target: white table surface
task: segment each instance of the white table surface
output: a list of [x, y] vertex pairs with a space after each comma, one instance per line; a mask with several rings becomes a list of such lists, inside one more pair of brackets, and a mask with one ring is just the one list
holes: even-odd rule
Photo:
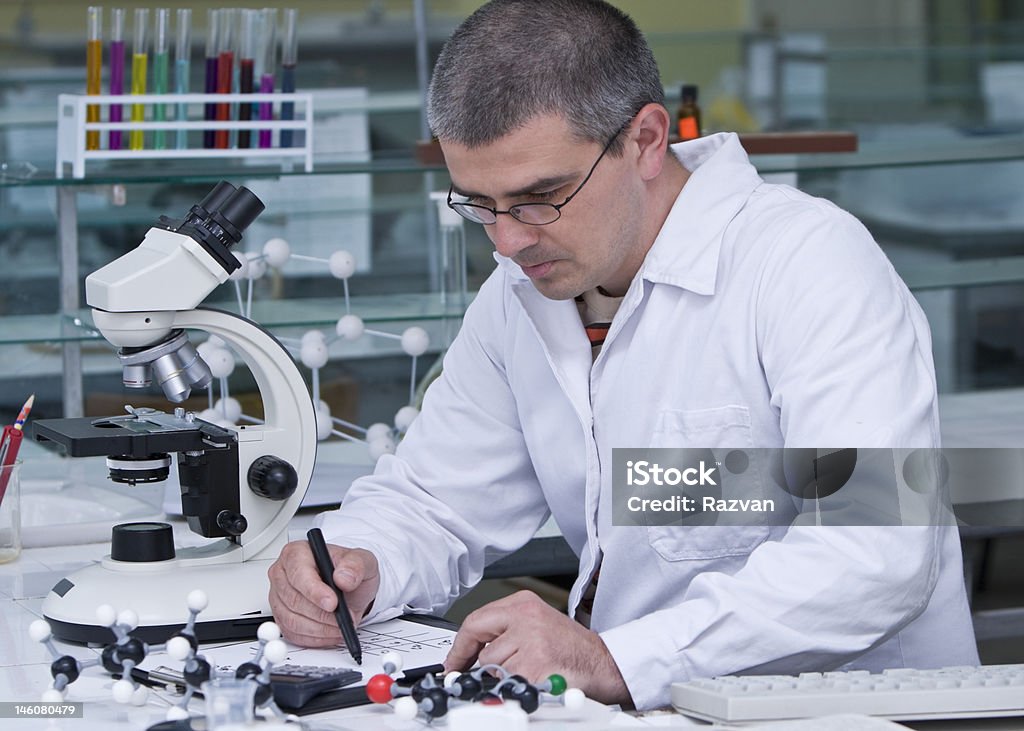
[[[27, 548], [15, 562], [0, 565], [0, 701], [36, 702], [50, 683], [49, 665], [51, 660], [44, 647], [28, 638], [28, 626], [41, 616], [42, 601], [51, 587], [68, 573], [102, 557], [110, 551], [106, 542]], [[1021, 447], [1024, 443], [1024, 388], [1005, 391], [945, 395], [940, 399], [945, 447]], [[115, 728], [142, 729], [164, 720], [166, 709], [175, 699], [151, 691], [147, 705], [137, 707], [114, 704], [110, 696], [111, 678], [99, 668], [90, 668], [70, 687], [67, 700], [85, 702], [83, 719], [0, 720], [0, 729], [12, 728], [84, 731]], [[563, 710], [547, 706], [531, 717], [531, 728], [541, 731], [548, 729], [605, 729], [637, 727], [711, 727], [668, 712], [639, 716], [621, 713], [589, 701], [582, 718], [567, 718]], [[367, 706], [302, 717], [308, 729], [391, 729], [402, 731], [427, 728], [421, 722], [397, 720], [388, 707]], [[873, 729], [897, 727], [873, 719], [837, 717], [831, 720], [816, 719], [808, 725], [789, 723], [772, 729]], [[189, 533], [180, 519], [174, 523], [178, 545], [194, 544], [204, 540]], [[295, 517], [290, 530], [293, 539], [302, 539], [311, 519], [310, 513]], [[96, 649], [59, 643], [61, 650], [80, 658], [96, 656]], [[1021, 719], [984, 726], [994, 728], [1024, 728]], [[942, 724], [941, 729], [978, 728], [976, 720], [962, 724]], [[202, 713], [202, 700], [194, 700], [191, 707], [195, 713]], [[434, 726], [444, 728], [442, 721]]]

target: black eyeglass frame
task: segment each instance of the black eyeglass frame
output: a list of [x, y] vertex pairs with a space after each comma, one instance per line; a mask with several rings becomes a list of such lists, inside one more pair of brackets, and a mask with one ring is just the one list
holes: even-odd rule
[[[616, 139], [629, 127], [633, 120], [631, 118], [611, 136], [597, 159], [576, 189], [562, 202], [558, 204], [544, 203], [524, 203], [511, 206], [506, 210], [499, 210], [495, 208], [466, 202], [452, 202], [453, 185], [450, 185], [447, 198], [447, 206], [467, 220], [482, 225], [495, 225], [498, 214], [508, 214], [523, 224], [539, 226], [552, 224], [561, 218], [561, 209], [571, 201], [582, 189], [592, 176], [597, 166], [609, 150]], [[524, 207], [540, 207], [553, 209], [556, 215], [552, 220], [543, 222], [533, 222], [524, 220], [517, 215], [516, 210]], [[481, 221], [467, 215], [461, 208], [469, 208], [490, 212], [493, 218], [490, 222]]]

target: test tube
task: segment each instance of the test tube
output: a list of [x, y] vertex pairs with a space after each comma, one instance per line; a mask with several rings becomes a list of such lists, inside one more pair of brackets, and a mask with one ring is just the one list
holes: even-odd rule
[[[125, 55], [124, 34], [124, 8], [113, 8], [111, 12], [110, 74], [110, 95], [122, 95], [124, 90]], [[107, 147], [112, 150], [118, 150], [122, 148], [122, 130], [110, 130]], [[109, 108], [108, 118], [110, 122], [114, 123], [123, 121], [123, 110], [120, 104], [112, 104]]]
[[[158, 94], [167, 94], [169, 90], [169, 74], [170, 10], [166, 8], [157, 8], [155, 14], [153, 64], [153, 93]], [[164, 122], [168, 120], [167, 105], [157, 103], [154, 107], [153, 120], [159, 122]], [[166, 149], [166, 130], [159, 129], [154, 131], [154, 149]]]
[[[297, 9], [288, 8], [284, 10], [284, 22], [282, 34], [282, 75], [281, 90], [285, 93], [292, 93], [296, 91], [297, 39]], [[283, 102], [281, 108], [281, 120], [294, 120], [294, 102]], [[289, 129], [282, 129], [280, 133], [280, 147], [291, 147], [293, 143], [293, 131]]]
[[[249, 94], [253, 93], [254, 73], [255, 27], [257, 15], [257, 11], [249, 9], [241, 9], [239, 41], [239, 78], [238, 91], [242, 94]], [[238, 121], [249, 121], [252, 117], [252, 103], [240, 102], [238, 109]], [[250, 147], [251, 129], [239, 129], [237, 138], [238, 142], [237, 147], [243, 149]]]
[[[260, 83], [259, 89], [260, 93], [273, 93], [275, 81], [274, 75], [277, 55], [276, 36], [277, 17], [278, 13], [277, 8], [264, 8], [261, 12], [261, 22], [258, 35], [258, 43], [259, 53], [257, 58]], [[259, 131], [259, 148], [272, 148], [273, 130], [267, 129]], [[273, 120], [273, 104], [269, 102], [259, 103], [259, 120]]]
[[[218, 43], [217, 80], [216, 90], [218, 94], [224, 94], [231, 93], [234, 69], [234, 50], [236, 27], [236, 9], [222, 8], [221, 13]], [[215, 133], [214, 147], [220, 149], [228, 149], [230, 137], [228, 129], [217, 129]], [[228, 121], [230, 117], [230, 102], [218, 102], [216, 106], [216, 120], [221, 121]]]
[[[207, 31], [205, 51], [205, 82], [204, 91], [209, 94], [216, 93], [217, 89], [218, 65], [217, 45], [219, 34], [220, 10], [210, 9], [208, 13]], [[215, 130], [208, 129], [203, 132], [204, 148], [213, 148], [215, 144]], [[207, 103], [204, 108], [204, 120], [209, 121], [216, 119], [216, 103]]]
[[[147, 31], [149, 9], [145, 8], [136, 8], [134, 15], [133, 38], [133, 48], [131, 90], [132, 95], [138, 95], [145, 94], [147, 89], [148, 45]], [[133, 150], [140, 150], [144, 148], [144, 131], [132, 129], [129, 136], [130, 140], [129, 148]], [[140, 122], [145, 120], [145, 106], [141, 104], [133, 104], [131, 110], [131, 118], [133, 122]]]
[[[87, 8], [86, 85], [86, 95], [101, 95], [102, 57], [102, 7], [91, 6]], [[91, 130], [86, 132], [86, 150], [100, 150], [100, 134], [98, 130]], [[86, 111], [87, 122], [100, 122], [100, 105], [88, 105]]]
[[[189, 94], [190, 82], [190, 54], [191, 8], [178, 8], [177, 13], [177, 30], [175, 50], [175, 93], [180, 94]], [[186, 149], [188, 145], [188, 129], [178, 129], [176, 133], [176, 149]], [[177, 107], [176, 118], [178, 122], [188, 122], [188, 105], [180, 102]]]

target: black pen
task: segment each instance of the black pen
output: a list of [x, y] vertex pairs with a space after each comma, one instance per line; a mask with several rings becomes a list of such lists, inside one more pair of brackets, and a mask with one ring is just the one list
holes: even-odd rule
[[361, 645], [350, 613], [342, 592], [336, 585], [333, 579], [334, 565], [329, 553], [325, 540], [319, 528], [312, 528], [307, 533], [307, 538], [319, 573], [323, 581], [334, 590], [338, 603], [335, 612], [335, 617], [345, 643], [356, 664], [361, 665], [362, 657]]

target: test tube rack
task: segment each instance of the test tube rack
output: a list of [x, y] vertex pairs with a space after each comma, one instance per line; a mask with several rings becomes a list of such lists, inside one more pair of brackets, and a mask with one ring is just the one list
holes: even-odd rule
[[[231, 93], [217, 94], [192, 93], [188, 94], [96, 95], [60, 94], [58, 100], [58, 128], [56, 177], [85, 178], [87, 162], [101, 160], [152, 160], [214, 158], [303, 160], [306, 173], [313, 171], [313, 99], [311, 93]], [[252, 148], [221, 148], [187, 147], [183, 149], [87, 149], [86, 139], [88, 131], [137, 130], [152, 132], [159, 130], [296, 130], [305, 132], [301, 145], [286, 147]], [[133, 105], [172, 105], [175, 109], [185, 105], [201, 117], [203, 105], [212, 103], [254, 104], [265, 103], [293, 103], [295, 107], [294, 120], [255, 120], [240, 121], [191, 119], [158, 121], [87, 122], [87, 108], [92, 106]]]

